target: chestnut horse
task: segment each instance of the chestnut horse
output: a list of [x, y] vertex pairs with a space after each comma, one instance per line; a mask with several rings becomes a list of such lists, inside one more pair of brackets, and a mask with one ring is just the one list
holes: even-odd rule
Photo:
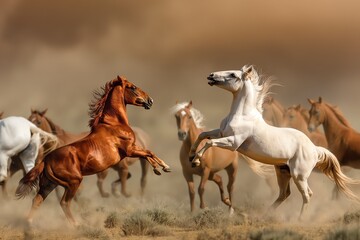
[[162, 173], [157, 169], [160, 165], [165, 172], [170, 172], [170, 167], [153, 153], [151, 151], [143, 149], [135, 144], [135, 135], [129, 123], [126, 111], [126, 105], [129, 104], [137, 106], [141, 106], [148, 110], [152, 106], [153, 100], [142, 90], [124, 78], [118, 76], [117, 78], [106, 83], [103, 89], [102, 93], [98, 92], [94, 95], [98, 98], [90, 105], [90, 114], [91, 118], [89, 124], [91, 131], [87, 136], [73, 143], [56, 149], [46, 156], [42, 162], [37, 165], [21, 179], [15, 195], [19, 198], [25, 197], [36, 187], [39, 177], [39, 190], [34, 198], [30, 212], [27, 219], [29, 224], [31, 223], [35, 212], [43, 202], [51, 191], [52, 191], [59, 185], [65, 188], [64, 194], [60, 203], [65, 215], [72, 224], [77, 225], [70, 209], [70, 204], [84, 176], [99, 173], [116, 164], [126, 157], [142, 157], [147, 159], [153, 167], [154, 172], [159, 175]]
[[[341, 166], [346, 166], [351, 167], [356, 169], [360, 169], [360, 133], [356, 131], [352, 128], [350, 124], [339, 110], [339, 109], [323, 101], [320, 96], [318, 102], [314, 100], [308, 99], [309, 103], [311, 104], [309, 124], [309, 130], [312, 131], [322, 124], [323, 126], [328, 145], [329, 150], [336, 156]], [[337, 189], [333, 189], [333, 198], [337, 198]]]
[[[28, 119], [40, 128], [48, 132], [52, 133], [58, 137], [60, 142], [60, 146], [66, 145], [76, 141], [84, 137], [89, 134], [89, 132], [85, 132], [78, 134], [69, 133], [60, 127], [45, 115], [47, 111], [47, 109], [43, 111], [31, 110], [31, 114]], [[112, 192], [115, 196], [119, 197], [119, 192], [117, 188], [118, 183], [121, 183], [121, 192], [124, 196], [129, 197], [130, 195], [126, 190], [126, 182], [128, 178], [132, 175], [129, 173], [128, 166], [133, 164], [138, 158], [127, 158], [127, 157], [115, 165], [111, 167], [118, 172], [119, 179], [115, 181], [111, 184], [112, 188]], [[138, 128], [133, 127], [136, 137], [136, 144], [143, 148], [147, 148], [148, 137], [146, 133], [142, 130]], [[141, 194], [143, 195], [146, 184], [146, 178], [148, 167], [148, 163], [145, 158], [140, 158], [141, 168], [142, 168], [141, 185]], [[108, 174], [108, 169], [102, 172], [97, 174], [98, 177], [97, 184], [99, 191], [102, 197], [109, 197], [110, 194], [103, 190], [103, 182]], [[56, 192], [59, 199], [61, 198], [61, 194], [56, 187]]]
[[294, 128], [301, 131], [307, 135], [313, 143], [317, 146], [321, 146], [327, 148], [328, 148], [328, 146], [326, 138], [324, 134], [317, 129], [314, 129], [316, 130], [310, 132], [308, 128], [308, 122], [310, 117], [309, 115], [309, 111], [301, 107], [301, 105], [293, 105], [285, 110], [284, 117], [284, 118], [282, 122], [282, 127], [289, 127]]
[[271, 96], [267, 96], [264, 100], [263, 105], [262, 104], [263, 110], [262, 115], [265, 122], [272, 126], [279, 127], [282, 125], [283, 117], [285, 110], [281, 103], [272, 97]]

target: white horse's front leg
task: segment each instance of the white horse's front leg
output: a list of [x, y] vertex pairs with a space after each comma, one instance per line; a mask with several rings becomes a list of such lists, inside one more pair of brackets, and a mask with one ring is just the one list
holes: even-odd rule
[[215, 129], [213, 130], [200, 133], [198, 137], [192, 146], [190, 150], [189, 156], [189, 160], [192, 161], [195, 156], [196, 149], [197, 149], [202, 140], [207, 139], [220, 138], [221, 136], [220, 132], [222, 131], [219, 129]]
[[200, 165], [200, 159], [208, 148], [213, 147], [218, 147], [226, 149], [233, 151], [235, 151], [239, 148], [243, 141], [239, 141], [239, 139], [236, 139], [235, 136], [230, 136], [228, 137], [220, 138], [216, 139], [212, 139], [207, 141], [206, 142], [203, 148], [202, 148], [197, 152], [195, 156], [192, 160], [192, 167], [195, 167]]

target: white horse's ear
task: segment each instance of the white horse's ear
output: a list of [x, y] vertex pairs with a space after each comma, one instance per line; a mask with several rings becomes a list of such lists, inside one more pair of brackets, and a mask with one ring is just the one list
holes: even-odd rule
[[244, 80], [248, 78], [250, 76], [251, 76], [254, 71], [255, 71], [253, 66], [251, 65], [249, 66], [245, 65], [242, 69], [242, 74], [241, 78]]
[[318, 102], [321, 103], [322, 103], [322, 97], [319, 97], [319, 98]]

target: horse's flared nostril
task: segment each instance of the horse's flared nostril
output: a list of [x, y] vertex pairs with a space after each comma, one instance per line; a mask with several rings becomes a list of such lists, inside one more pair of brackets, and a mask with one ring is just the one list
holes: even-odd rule
[[154, 101], [153, 100], [151, 97], [149, 97], [148, 102], [151, 106], [152, 105]]

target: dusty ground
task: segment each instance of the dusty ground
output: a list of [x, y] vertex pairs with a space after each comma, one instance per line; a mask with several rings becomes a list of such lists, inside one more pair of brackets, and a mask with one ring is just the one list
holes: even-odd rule
[[[174, 172], [170, 174], [164, 174], [159, 177], [150, 172], [148, 178], [148, 185], [143, 200], [139, 195], [139, 175], [140, 167], [136, 163], [131, 169], [134, 177], [129, 180], [129, 189], [133, 196], [129, 198], [112, 196], [107, 199], [101, 198], [96, 188], [96, 177], [92, 176], [85, 179], [79, 202], [72, 205], [72, 209], [76, 218], [80, 223], [80, 227], [73, 227], [66, 220], [53, 192], [41, 207], [35, 218], [31, 231], [25, 231], [24, 219], [30, 207], [31, 199], [27, 198], [22, 200], [6, 199], [0, 199], [0, 239], [128, 239], [268, 239], [324, 239], [339, 230], [352, 228], [344, 223], [344, 214], [357, 211], [357, 206], [343, 197], [336, 201], [331, 200], [332, 183], [321, 174], [313, 173], [310, 181], [314, 194], [312, 201], [302, 221], [297, 220], [301, 204], [301, 197], [294, 185], [292, 185], [292, 196], [274, 213], [267, 212], [267, 208], [272, 202], [276, 196], [265, 182], [250, 171], [244, 162], [242, 162], [236, 184], [234, 204], [236, 208], [235, 214], [229, 218], [227, 207], [219, 202], [217, 189], [212, 182], [207, 183], [205, 196], [207, 205], [207, 210], [197, 210], [194, 214], [189, 213], [187, 189], [178, 166], [174, 166]], [[21, 174], [17, 174], [9, 183], [9, 192], [13, 193]], [[110, 182], [117, 177], [113, 171], [104, 186], [109, 190]], [[349, 175], [356, 176], [356, 172], [352, 171]], [[198, 196], [195, 203], [198, 205]], [[354, 222], [359, 223], [358, 218]]]

